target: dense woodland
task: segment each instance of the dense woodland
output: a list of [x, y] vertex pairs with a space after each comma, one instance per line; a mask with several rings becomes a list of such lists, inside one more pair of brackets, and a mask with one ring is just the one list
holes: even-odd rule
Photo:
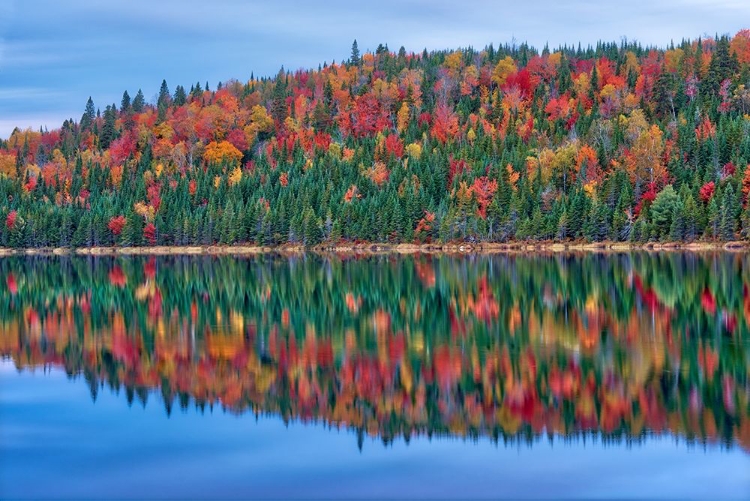
[[67, 120], [57, 130], [17, 130], [0, 144], [0, 247], [71, 247], [113, 245], [305, 244], [372, 241], [392, 242], [507, 241], [527, 240], [646, 241], [732, 240], [750, 237], [750, 29], [735, 35], [685, 41], [662, 50], [628, 42], [537, 50], [525, 44], [416, 54], [381, 46], [373, 53], [360, 54], [355, 41], [349, 59], [310, 70], [280, 71], [276, 77], [225, 82], [210, 89], [208, 83], [170, 88], [164, 81], [154, 103], [147, 102], [141, 90], [99, 110], [90, 98], [79, 121]]

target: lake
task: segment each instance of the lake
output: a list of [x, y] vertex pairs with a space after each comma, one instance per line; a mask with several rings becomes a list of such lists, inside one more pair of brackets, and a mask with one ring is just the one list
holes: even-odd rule
[[665, 253], [462, 256], [378, 256], [132, 257], [114, 258], [28, 257], [0, 258], [0, 498], [264, 498], [632, 498], [750, 498], [750, 255], [718, 252], [698, 254]]

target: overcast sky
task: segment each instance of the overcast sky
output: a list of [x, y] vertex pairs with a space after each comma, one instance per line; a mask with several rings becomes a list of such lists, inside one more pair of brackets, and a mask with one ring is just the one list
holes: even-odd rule
[[157, 94], [162, 79], [166, 79], [170, 87], [208, 81], [211, 85], [234, 78], [245, 82], [253, 71], [257, 75], [274, 75], [281, 66], [293, 70], [348, 57], [352, 40], [357, 38], [361, 50], [375, 49], [380, 42], [395, 50], [404, 45], [408, 51], [441, 49], [527, 41], [534, 46], [591, 43], [601, 40], [618, 41], [623, 37], [650, 45], [666, 46], [672, 40], [725, 33], [732, 34], [750, 25], [750, 0], [537, 0], [533, 1], [381, 0], [369, 3], [356, 0], [273, 0], [267, 1], [231, 0], [0, 0], [0, 137], [8, 137], [14, 126], [58, 128], [66, 117], [79, 120], [90, 94], [98, 108], [119, 102], [124, 89], [134, 96], [139, 87], [150, 100]]

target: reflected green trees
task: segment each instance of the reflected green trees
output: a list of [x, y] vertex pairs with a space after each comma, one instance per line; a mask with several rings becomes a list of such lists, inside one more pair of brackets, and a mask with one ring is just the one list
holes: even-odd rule
[[542, 436], [566, 438], [594, 435], [604, 440], [639, 441], [651, 434], [668, 433], [690, 440], [750, 448], [749, 257], [743, 254], [634, 254], [615, 255], [481, 256], [468, 257], [400, 256], [353, 258], [314, 256], [115, 258], [15, 258], [0, 260], [0, 352], [25, 369], [52, 364], [88, 381], [94, 397], [104, 384], [144, 403], [157, 395], [167, 409], [218, 406], [232, 411], [271, 414], [287, 420], [319, 421], [389, 440], [417, 435], [474, 437], [487, 436], [500, 441], [533, 440]]

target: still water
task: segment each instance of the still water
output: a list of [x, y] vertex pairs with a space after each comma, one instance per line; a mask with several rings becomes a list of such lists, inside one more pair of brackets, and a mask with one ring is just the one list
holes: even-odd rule
[[743, 254], [639, 254], [464, 257], [305, 257], [11, 258], [0, 260], [0, 498], [530, 498], [593, 497], [750, 498], [750, 256]]

